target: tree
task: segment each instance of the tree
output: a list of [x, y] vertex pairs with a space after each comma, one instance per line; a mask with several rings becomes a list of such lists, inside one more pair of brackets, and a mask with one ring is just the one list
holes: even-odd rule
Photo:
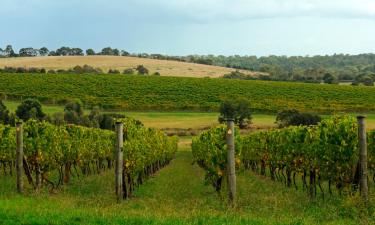
[[240, 129], [243, 129], [247, 127], [251, 122], [252, 117], [251, 114], [250, 102], [248, 100], [241, 98], [234, 100], [226, 100], [221, 103], [220, 110], [220, 115], [218, 119], [220, 123], [224, 122], [228, 119], [233, 119], [235, 124], [239, 126]]
[[43, 47], [39, 49], [39, 55], [42, 56], [46, 56], [50, 53], [49, 52], [48, 48], [44, 47]]
[[138, 65], [136, 69], [137, 70], [139, 74], [144, 75], [148, 74], [149, 72], [149, 70], [145, 67], [142, 65]]
[[27, 47], [29, 48], [21, 48], [19, 51], [19, 56], [24, 57], [34, 57], [38, 55], [38, 50], [31, 47]]
[[7, 108], [3, 103], [1, 99], [0, 101], [0, 125], [1, 123], [4, 124], [9, 124], [9, 110], [7, 110]]
[[57, 51], [50, 51], [48, 55], [49, 56], [58, 56], [56, 52]]
[[87, 49], [86, 51], [86, 55], [91, 56], [91, 55], [95, 55], [96, 54], [94, 50], [90, 48], [91, 49]]
[[10, 57], [14, 57], [17, 56], [14, 51], [12, 47], [12, 45], [7, 45], [4, 51], [6, 56]]
[[125, 51], [126, 50], [121, 50], [121, 56], [129, 56], [130, 55], [129, 52]]
[[372, 78], [369, 76], [364, 76], [363, 78], [362, 76], [362, 80], [361, 78], [363, 84], [366, 86], [374, 86], [374, 82]]
[[321, 117], [320, 116], [308, 113], [301, 113], [298, 111], [294, 109], [289, 109], [291, 110], [283, 110], [277, 113], [276, 122], [280, 128], [286, 127], [289, 126], [310, 125], [316, 125], [321, 121]]
[[72, 48], [71, 50], [70, 48], [70, 52], [69, 55], [78, 56], [83, 56], [84, 54], [82, 49], [80, 48]]
[[333, 75], [330, 73], [325, 73], [323, 77], [323, 79], [324, 83], [331, 84], [333, 84], [338, 83], [337, 78]]
[[56, 50], [56, 55], [59, 56], [67, 56], [71, 54], [71, 49], [68, 47], [63, 46], [63, 47], [60, 48]]
[[113, 55], [115, 56], [119, 56], [120, 55], [120, 51], [117, 49], [113, 49]]
[[64, 112], [64, 119], [67, 123], [72, 124], [80, 124], [83, 114], [84, 113], [81, 105], [83, 104], [78, 100], [69, 102], [65, 105]]
[[38, 100], [34, 99], [26, 99], [17, 107], [16, 114], [19, 118], [25, 121], [26, 121], [32, 118], [34, 119], [43, 120], [46, 115], [44, 114], [42, 110], [42, 106]]
[[105, 47], [107, 48], [103, 48], [100, 54], [103, 55], [114, 55], [113, 50], [111, 47]]

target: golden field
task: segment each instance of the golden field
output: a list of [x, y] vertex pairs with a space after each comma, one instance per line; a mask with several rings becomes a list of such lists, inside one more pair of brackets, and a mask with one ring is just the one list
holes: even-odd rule
[[[117, 69], [121, 71], [127, 68], [133, 68], [139, 65], [143, 65], [149, 69], [150, 73], [159, 72], [163, 76], [199, 77], [210, 77], [215, 78], [220, 77], [234, 70], [234, 69], [216, 66], [204, 65], [200, 64], [172, 61], [141, 58], [134, 57], [114, 56], [51, 56], [47, 57], [29, 57], [7, 58], [0, 58], [0, 69], [6, 66], [17, 67], [27, 67], [25, 68], [33, 67], [51, 69], [67, 69], [72, 68], [77, 65], [84, 65], [86, 64], [94, 67], [98, 67], [102, 69], [106, 72], [110, 69]], [[240, 71], [246, 74], [255, 75], [256, 73], [248, 71]]]

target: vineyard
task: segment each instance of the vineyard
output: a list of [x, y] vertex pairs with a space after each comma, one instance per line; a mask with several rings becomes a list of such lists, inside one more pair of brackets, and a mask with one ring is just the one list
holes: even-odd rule
[[[115, 134], [113, 131], [82, 127], [73, 125], [61, 126], [55, 126], [45, 122], [39, 122], [30, 120], [24, 124], [23, 133], [24, 156], [23, 161], [25, 174], [31, 187], [38, 190], [44, 185], [49, 185], [52, 190], [63, 184], [69, 183], [72, 174], [76, 177], [85, 176], [92, 174], [98, 174], [113, 167], [114, 161]], [[144, 180], [166, 165], [172, 160], [177, 149], [177, 139], [173, 137], [167, 137], [160, 131], [144, 127], [138, 124], [133, 119], [122, 119], [121, 121], [124, 125], [125, 142], [124, 143], [124, 175], [126, 186], [124, 192], [127, 197], [131, 196], [135, 187], [143, 183]], [[4, 175], [13, 175], [14, 162], [16, 157], [16, 129], [21, 129], [0, 125], [0, 165], [3, 169]]]
[[13, 99], [17, 100], [28, 97], [35, 97], [45, 103], [54, 104], [65, 104], [68, 100], [80, 99], [88, 109], [92, 106], [100, 106], [105, 109], [140, 110], [157, 110], [170, 111], [174, 110], [205, 111], [216, 111], [224, 98], [234, 98], [242, 97], [251, 100], [253, 110], [260, 112], [276, 112], [282, 109], [297, 109], [301, 111], [313, 111], [317, 113], [346, 112], [375, 112], [375, 91], [374, 87], [311, 84], [284, 82], [250, 81], [219, 79], [145, 76], [109, 75], [86, 75], [16, 74], [0, 74], [0, 94], [3, 99]]
[[[300, 126], [253, 133], [242, 137], [235, 133], [236, 161], [238, 169], [251, 170], [264, 176], [268, 176], [273, 180], [281, 181], [287, 186], [308, 191], [311, 197], [317, 196], [318, 189], [322, 196], [328, 191], [332, 195], [334, 186], [340, 195], [344, 193], [353, 193], [358, 187], [358, 127], [355, 119], [351, 117], [339, 116], [324, 120], [316, 126]], [[225, 139], [226, 133], [226, 127], [219, 126], [203, 133], [199, 137], [193, 138], [192, 149], [194, 159], [206, 172], [206, 180], [213, 184], [218, 191], [225, 173], [225, 169], [227, 162], [226, 154], [227, 150]], [[370, 178], [375, 182], [375, 150], [375, 132], [371, 130], [368, 134], [368, 163], [371, 174]]]

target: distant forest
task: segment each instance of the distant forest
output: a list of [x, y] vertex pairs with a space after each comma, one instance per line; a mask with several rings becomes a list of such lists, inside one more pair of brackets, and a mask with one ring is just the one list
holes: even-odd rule
[[109, 47], [104, 48], [100, 51], [96, 52], [92, 49], [83, 50], [79, 48], [62, 47], [51, 51], [45, 47], [38, 49], [29, 47], [20, 49], [18, 53], [14, 51], [12, 46], [8, 45], [4, 49], [0, 48], [0, 57], [22, 57], [45, 56], [68, 56], [99, 55], [127, 56], [165, 60], [170, 60], [220, 66], [238, 69], [263, 72], [254, 77], [243, 74], [237, 71], [224, 75], [224, 78], [235, 79], [254, 79], [284, 81], [293, 81], [317, 83], [323, 82], [333, 84], [341, 82], [352, 82], [353, 85], [364, 84], [364, 85], [373, 86], [375, 79], [375, 54], [362, 54], [356, 55], [340, 54], [320, 56], [275, 56], [273, 55], [264, 57], [250, 56], [241, 56], [237, 55], [231, 56], [198, 55], [178, 56], [170, 56], [161, 54], [133, 53], [131, 54], [127, 51]]

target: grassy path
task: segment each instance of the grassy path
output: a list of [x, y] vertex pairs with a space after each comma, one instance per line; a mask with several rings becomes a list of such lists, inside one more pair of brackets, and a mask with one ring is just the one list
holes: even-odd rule
[[[176, 158], [170, 165], [163, 169], [153, 178], [137, 189], [133, 198], [120, 204], [116, 204], [113, 192], [113, 171], [109, 171], [99, 176], [91, 176], [80, 180], [76, 179], [67, 187], [57, 194], [44, 193], [19, 196], [12, 189], [14, 179], [0, 177], [0, 224], [205, 224], [345, 224], [358, 224], [359, 214], [353, 206], [351, 199], [345, 201], [333, 197], [324, 201], [310, 202], [305, 193], [286, 188], [282, 184], [265, 179], [246, 172], [238, 175], [238, 208], [228, 210], [223, 200], [215, 192], [212, 187], [204, 185], [203, 178], [205, 173], [196, 165], [192, 165], [192, 156], [190, 150], [184, 148], [177, 153]], [[366, 219], [360, 221], [364, 224], [371, 222]]]

